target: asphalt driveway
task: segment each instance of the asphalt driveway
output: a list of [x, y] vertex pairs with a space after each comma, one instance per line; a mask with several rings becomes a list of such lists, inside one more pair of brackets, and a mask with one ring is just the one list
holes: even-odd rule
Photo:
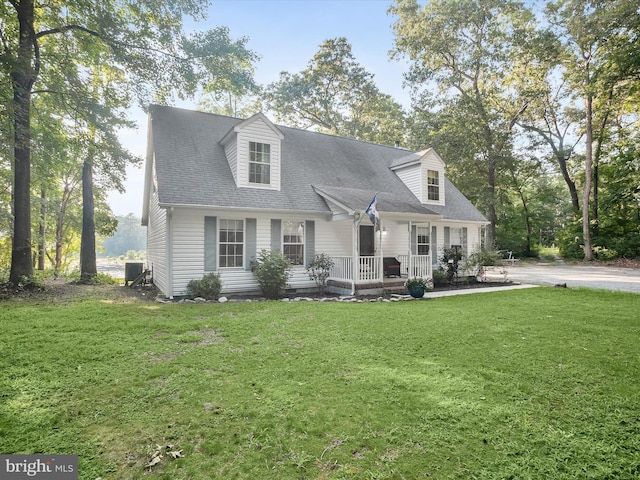
[[565, 284], [569, 287], [584, 287], [640, 293], [640, 269], [613, 267], [597, 265], [568, 265], [555, 263], [553, 264], [518, 264], [514, 266], [498, 267], [487, 267], [487, 279], [497, 281], [504, 279], [504, 275], [502, 272], [506, 270], [507, 280], [525, 284], [548, 285]]

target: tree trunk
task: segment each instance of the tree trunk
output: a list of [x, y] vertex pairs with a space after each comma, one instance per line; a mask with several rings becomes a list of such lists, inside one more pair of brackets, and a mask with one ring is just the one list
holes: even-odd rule
[[588, 261], [594, 260], [593, 250], [591, 245], [589, 203], [592, 179], [593, 150], [592, 145], [593, 134], [592, 115], [593, 96], [588, 92], [585, 100], [586, 112], [586, 140], [585, 163], [585, 179], [582, 206], [583, 233], [584, 249], [584, 259]]
[[62, 253], [64, 234], [63, 228], [64, 224], [64, 213], [59, 212], [58, 217], [56, 223], [56, 239], [55, 252], [54, 273], [57, 277], [60, 271], [62, 262]]
[[494, 160], [489, 160], [488, 178], [488, 185], [489, 199], [487, 209], [487, 218], [490, 222], [486, 229], [486, 235], [485, 240], [486, 248], [490, 250], [494, 249], [496, 241], [496, 233], [497, 215], [495, 205], [496, 172], [496, 164]]
[[46, 216], [47, 212], [46, 205], [46, 190], [42, 187], [41, 193], [40, 216], [40, 220], [38, 238], [38, 260], [37, 269], [41, 271], [45, 269], [46, 249]]
[[599, 183], [599, 170], [598, 166], [599, 164], [598, 160], [599, 156], [596, 154], [594, 158], [593, 165], [593, 216], [592, 220], [593, 228], [593, 235], [598, 242], [599, 226], [599, 216], [598, 205], [599, 197], [598, 199], [599, 191], [598, 193]]
[[611, 110], [611, 105], [614, 93], [613, 87], [610, 87], [605, 109], [605, 113], [600, 124], [598, 137], [596, 143], [596, 150], [593, 159], [593, 232], [595, 237], [597, 238], [599, 231], [599, 200], [598, 196], [599, 192], [599, 166], [606, 129]]
[[567, 161], [564, 149], [561, 148], [557, 151], [556, 156], [563, 178], [567, 186], [569, 191], [573, 209], [577, 217], [580, 208], [580, 203], [578, 194], [575, 182], [571, 178], [568, 171], [567, 165]]
[[35, 57], [34, 6], [33, 0], [23, 0], [15, 5], [19, 22], [19, 45], [17, 54], [11, 73], [14, 101], [14, 183], [13, 187], [14, 215], [14, 225], [11, 267], [9, 281], [14, 284], [18, 284], [25, 277], [29, 278], [33, 276], [30, 202], [30, 112], [31, 90], [35, 81], [36, 73], [33, 65]]
[[82, 180], [82, 192], [83, 206], [81, 244], [80, 259], [81, 279], [86, 282], [97, 275], [95, 239], [94, 204], [93, 191], [92, 164], [90, 159], [83, 163]]

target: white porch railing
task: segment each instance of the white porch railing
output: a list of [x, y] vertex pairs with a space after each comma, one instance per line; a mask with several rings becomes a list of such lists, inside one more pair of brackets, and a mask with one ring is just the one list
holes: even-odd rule
[[353, 258], [349, 256], [335, 256], [331, 257], [334, 263], [334, 267], [331, 269], [329, 278], [340, 280], [351, 280], [353, 276]]
[[[381, 258], [372, 256], [362, 256], [358, 258], [358, 277], [355, 281], [361, 281], [380, 280], [382, 277], [382, 262]], [[353, 280], [354, 275], [353, 264], [353, 258], [345, 256], [333, 256], [334, 266], [330, 273], [330, 278], [338, 280]]]
[[[356, 281], [365, 281], [382, 280], [383, 276], [382, 265], [382, 260], [380, 257], [368, 256], [358, 257], [358, 269]], [[333, 256], [334, 267], [331, 270], [329, 278], [337, 280], [345, 280], [352, 281], [354, 275], [353, 262], [353, 258], [349, 256]], [[427, 278], [432, 276], [431, 255], [413, 255], [412, 258], [412, 276]], [[408, 275], [408, 255], [400, 255], [396, 257], [401, 263], [402, 272]]]
[[368, 256], [360, 256], [359, 259], [359, 281], [380, 280], [382, 277], [382, 260], [380, 257]]
[[411, 272], [409, 272], [409, 255], [400, 255], [396, 258], [401, 262], [401, 270], [410, 277], [432, 278], [432, 266], [431, 255], [411, 255]]

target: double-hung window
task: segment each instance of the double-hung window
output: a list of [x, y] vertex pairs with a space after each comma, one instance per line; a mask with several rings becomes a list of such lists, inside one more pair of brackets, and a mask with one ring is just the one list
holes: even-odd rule
[[417, 255], [429, 255], [429, 227], [417, 227]]
[[304, 222], [299, 222], [287, 221], [283, 223], [283, 253], [290, 261], [292, 265], [304, 265]]
[[462, 248], [463, 239], [462, 228], [451, 228], [450, 231], [450, 247], [452, 248], [459, 247], [457, 248]]
[[270, 145], [256, 142], [249, 142], [249, 183], [269, 185], [271, 183], [270, 178], [271, 156], [270, 158]]
[[427, 170], [427, 176], [428, 200], [438, 201], [440, 200], [439, 177], [439, 172], [432, 170]]
[[244, 222], [241, 220], [220, 219], [219, 240], [219, 262], [220, 267], [242, 267], [244, 254]]

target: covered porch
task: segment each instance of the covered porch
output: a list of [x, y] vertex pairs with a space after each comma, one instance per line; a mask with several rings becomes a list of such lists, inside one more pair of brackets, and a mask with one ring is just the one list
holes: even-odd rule
[[328, 291], [345, 294], [381, 294], [391, 284], [397, 289], [402, 289], [407, 277], [420, 277], [428, 280], [432, 278], [432, 265], [434, 261], [432, 247], [431, 223], [442, 220], [442, 215], [436, 213], [420, 202], [411, 194], [404, 196], [396, 192], [376, 192], [343, 187], [314, 186], [315, 191], [324, 198], [331, 212], [329, 222], [337, 224], [334, 230], [340, 232], [334, 239], [337, 248], [329, 253], [334, 263], [327, 282]]
[[[348, 256], [336, 256], [332, 257], [334, 264], [328, 279], [328, 289], [336, 293], [351, 294], [378, 294], [388, 291], [404, 290], [404, 282], [410, 277], [432, 278], [432, 262], [431, 255], [413, 255], [409, 253], [392, 257], [371, 256], [367, 255], [354, 257]], [[393, 258], [399, 261], [400, 265], [399, 272], [385, 275], [384, 262], [388, 258]]]

